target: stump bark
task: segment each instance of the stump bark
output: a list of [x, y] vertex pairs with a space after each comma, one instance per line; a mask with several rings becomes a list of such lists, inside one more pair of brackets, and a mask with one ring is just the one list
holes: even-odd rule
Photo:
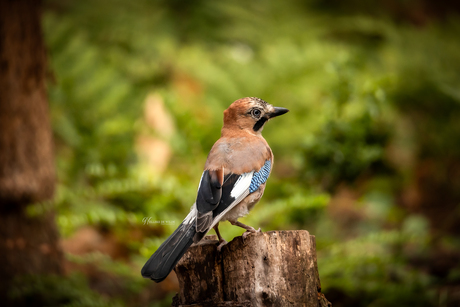
[[297, 231], [274, 231], [251, 234], [244, 240], [240, 237], [235, 238], [218, 252], [216, 236], [208, 236], [198, 244], [191, 247], [176, 266], [175, 271], [179, 281], [180, 291], [173, 300], [172, 306], [267, 306], [295, 306], [316, 307], [331, 306], [322, 293], [317, 266], [316, 256], [315, 237], [310, 235], [305, 229]]

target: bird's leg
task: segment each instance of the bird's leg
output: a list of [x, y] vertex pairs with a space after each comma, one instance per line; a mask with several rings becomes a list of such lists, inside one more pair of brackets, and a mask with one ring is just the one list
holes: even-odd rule
[[231, 224], [246, 229], [246, 231], [242, 236], [243, 240], [251, 233], [261, 232], [261, 229], [256, 230], [252, 227], [244, 224], [238, 221], [230, 221]]
[[213, 228], [215, 231], [217, 235], [219, 240], [219, 244], [217, 248], [218, 251], [220, 252], [223, 246], [227, 244], [228, 243], [225, 239], [224, 240], [220, 234], [218, 227], [218, 224], [216, 224]]

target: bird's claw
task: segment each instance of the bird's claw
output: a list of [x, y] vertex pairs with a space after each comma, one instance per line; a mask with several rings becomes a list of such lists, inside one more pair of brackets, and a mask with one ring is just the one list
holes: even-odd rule
[[223, 240], [219, 241], [219, 246], [218, 244], [217, 249], [220, 253], [222, 248], [222, 247], [226, 245], [228, 242], [226, 240], [222, 239]]
[[243, 243], [244, 241], [248, 235], [252, 233], [256, 233], [261, 232], [261, 228], [260, 228], [257, 230], [256, 231], [253, 227], [252, 229], [248, 229], [247, 231], [242, 234]]

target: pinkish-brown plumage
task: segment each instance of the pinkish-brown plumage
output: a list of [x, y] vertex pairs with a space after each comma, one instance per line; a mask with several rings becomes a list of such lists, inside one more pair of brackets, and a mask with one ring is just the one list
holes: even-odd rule
[[271, 160], [273, 166], [273, 154], [268, 144], [261, 134], [263, 127], [257, 132], [253, 128], [257, 120], [247, 112], [253, 108], [258, 107], [262, 109], [267, 113], [274, 112], [275, 108], [266, 102], [262, 102], [251, 97], [247, 97], [238, 100], [233, 103], [224, 112], [224, 124], [221, 133], [221, 137], [213, 146], [208, 156], [205, 166], [205, 170], [215, 170], [224, 167], [225, 174], [232, 173], [240, 174], [248, 172], [252, 170], [258, 170], [262, 167], [266, 160]]
[[192, 243], [200, 241], [211, 228], [215, 229], [220, 241], [219, 250], [226, 242], [220, 235], [218, 228], [219, 222], [228, 220], [231, 224], [247, 229], [243, 237], [257, 230], [241, 223], [237, 220], [248, 213], [263, 195], [267, 180], [273, 166], [274, 159], [272, 151], [261, 133], [265, 124], [272, 118], [287, 113], [288, 109], [274, 107], [261, 99], [254, 97], [246, 97], [238, 100], [231, 104], [228, 109], [224, 111], [224, 123], [221, 133], [221, 137], [213, 146], [208, 156], [198, 190], [196, 202], [192, 207], [190, 212], [176, 230], [149, 259], [142, 270], [142, 275], [158, 282], [166, 277]]
[[[285, 113], [288, 110], [281, 108], [276, 108], [261, 99], [253, 97], [247, 97], [238, 100], [231, 104], [224, 112], [224, 124], [221, 133], [221, 137], [213, 146], [208, 156], [205, 166], [205, 170], [211, 171], [218, 170], [224, 170], [224, 175], [237, 174], [244, 174], [260, 170], [266, 161], [270, 161], [271, 166], [269, 171], [273, 168], [274, 158], [273, 154], [268, 144], [261, 134], [264, 124], [271, 118]], [[257, 190], [248, 195], [236, 204], [221, 217], [220, 221], [228, 220], [233, 224], [239, 224], [250, 232], [255, 230], [253, 228], [242, 224], [237, 221], [240, 217], [246, 216], [262, 196], [266, 185], [264, 183], [259, 186]], [[255, 114], [253, 110], [260, 110], [259, 114]]]

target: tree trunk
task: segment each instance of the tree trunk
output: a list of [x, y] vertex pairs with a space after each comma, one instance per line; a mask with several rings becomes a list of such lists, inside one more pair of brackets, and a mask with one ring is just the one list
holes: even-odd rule
[[59, 237], [52, 212], [32, 218], [26, 214], [25, 207], [30, 204], [50, 199], [54, 193], [55, 179], [52, 137], [49, 119], [46, 89], [47, 61], [40, 25], [41, 3], [35, 0], [0, 0], [0, 265], [0, 300], [4, 303], [12, 280], [15, 276], [28, 274], [61, 273], [62, 253], [58, 245]]
[[173, 301], [173, 306], [186, 306], [194, 304], [201, 306], [303, 306], [307, 307], [330, 306], [322, 294], [316, 260], [315, 237], [309, 235], [308, 231], [273, 231], [262, 233], [251, 234], [243, 241], [242, 237], [237, 237], [218, 252], [216, 247], [217, 241], [207, 239], [189, 249], [176, 266], [175, 271], [179, 281], [180, 291]]

